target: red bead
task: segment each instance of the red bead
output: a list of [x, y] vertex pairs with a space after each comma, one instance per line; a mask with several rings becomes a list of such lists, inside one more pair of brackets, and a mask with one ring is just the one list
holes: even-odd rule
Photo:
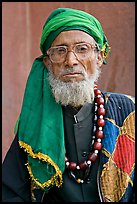
[[96, 136], [98, 139], [102, 139], [104, 135], [103, 131], [101, 130], [97, 130], [96, 132]]
[[98, 112], [97, 110], [98, 115], [103, 115], [104, 117], [105, 113], [105, 109], [100, 107], [99, 109], [98, 107]]
[[100, 95], [101, 95], [101, 91], [98, 89], [96, 89], [94, 90], [95, 96]]
[[105, 123], [104, 119], [101, 119], [101, 118], [97, 120], [97, 125], [102, 127], [106, 124]]
[[103, 97], [97, 97], [96, 100], [97, 104], [99, 105], [103, 104], [101, 105], [104, 105], [104, 101]]
[[97, 153], [96, 155], [93, 151], [92, 153], [90, 153], [88, 158], [91, 162], [95, 162], [97, 158]]
[[70, 162], [69, 165], [68, 169], [69, 168], [71, 170], [75, 170], [77, 166], [78, 165], [74, 162]]
[[102, 145], [100, 142], [95, 142], [94, 147], [94, 149], [99, 150], [101, 149]]
[[88, 163], [87, 165], [86, 161], [82, 162], [79, 164], [79, 166], [81, 170], [85, 170], [88, 166]]

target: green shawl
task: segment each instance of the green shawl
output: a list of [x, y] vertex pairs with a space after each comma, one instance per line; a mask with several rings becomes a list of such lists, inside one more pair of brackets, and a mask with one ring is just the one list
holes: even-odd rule
[[47, 71], [43, 62], [43, 57], [41, 56], [34, 61], [30, 74], [27, 81], [21, 113], [15, 129], [15, 134], [18, 133], [19, 141], [19, 145], [24, 148], [28, 155], [28, 160], [27, 167], [29, 171], [30, 175], [36, 184], [42, 188], [48, 187], [51, 185], [61, 186], [62, 182], [62, 173], [65, 167], [64, 161], [65, 157], [64, 138], [63, 122], [61, 105], [57, 104], [51, 92], [49, 84], [47, 78]]
[[62, 185], [62, 175], [64, 171], [65, 167], [65, 154], [64, 135], [63, 118], [61, 105], [57, 104], [52, 94], [50, 86], [47, 79], [48, 72], [43, 62], [43, 57], [46, 51], [51, 45], [53, 41], [60, 32], [62, 32], [62, 28], [69, 29], [76, 29], [82, 30], [88, 33], [95, 38], [98, 43], [103, 47], [104, 45], [108, 45], [107, 41], [105, 37], [100, 24], [96, 18], [85, 12], [73, 9], [63, 8], [59, 8], [54, 11], [49, 17], [46, 22], [43, 28], [40, 46], [43, 55], [35, 59], [32, 66], [26, 85], [21, 112], [18, 120], [15, 126], [15, 134], [18, 134], [19, 142], [20, 147], [24, 149], [27, 153], [28, 157], [28, 163], [26, 164], [31, 178], [34, 183], [39, 187], [46, 190], [52, 186], [55, 185], [59, 187]]

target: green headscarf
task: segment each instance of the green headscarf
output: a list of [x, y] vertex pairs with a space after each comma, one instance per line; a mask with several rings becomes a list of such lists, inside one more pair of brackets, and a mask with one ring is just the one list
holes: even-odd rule
[[[20, 115], [15, 126], [15, 134], [18, 134], [19, 141], [19, 145], [28, 153], [28, 163], [26, 164], [31, 178], [34, 183], [39, 187], [46, 190], [52, 186], [55, 185], [59, 187], [62, 185], [62, 175], [64, 171], [65, 167], [65, 152], [64, 135], [63, 118], [61, 105], [56, 103], [55, 99], [52, 94], [50, 86], [47, 79], [48, 72], [43, 62], [43, 55], [34, 60], [31, 71], [28, 78], [26, 85], [22, 107]], [[66, 8], [59, 8], [54, 11], [49, 17], [46, 22], [43, 28], [40, 45], [41, 50], [44, 55], [46, 51], [49, 48], [53, 41], [60, 32], [65, 29], [79, 29], [84, 31], [88, 33], [95, 38], [95, 39], [100, 45], [102, 47], [107, 44], [106, 38], [103, 32], [100, 24], [96, 18], [85, 12], [78, 10]]]

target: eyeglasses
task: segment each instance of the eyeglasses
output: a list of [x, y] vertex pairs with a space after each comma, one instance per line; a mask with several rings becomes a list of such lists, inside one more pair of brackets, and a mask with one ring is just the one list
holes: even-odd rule
[[77, 44], [69, 46], [71, 47], [65, 46], [60, 46], [50, 47], [47, 52], [48, 55], [50, 59], [53, 63], [60, 63], [65, 61], [68, 51], [69, 53], [70, 51], [74, 53], [74, 54], [79, 60], [83, 60], [87, 58], [91, 55], [94, 50], [99, 51], [100, 49], [98, 44], [83, 43], [79, 43]]

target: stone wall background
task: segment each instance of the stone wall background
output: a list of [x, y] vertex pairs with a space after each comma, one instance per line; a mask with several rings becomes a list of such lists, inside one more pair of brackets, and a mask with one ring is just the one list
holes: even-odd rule
[[14, 126], [20, 112], [26, 81], [31, 68], [32, 63], [35, 58], [41, 54], [39, 46], [42, 28], [49, 14], [57, 7], [69, 7], [83, 10], [95, 16], [101, 23], [110, 45], [112, 54], [109, 56], [107, 65], [103, 65], [102, 70], [102, 76], [99, 81], [99, 88], [104, 91], [110, 91], [119, 92], [132, 95], [135, 95], [135, 2], [2, 2], [2, 157], [3, 159], [14, 137]]

